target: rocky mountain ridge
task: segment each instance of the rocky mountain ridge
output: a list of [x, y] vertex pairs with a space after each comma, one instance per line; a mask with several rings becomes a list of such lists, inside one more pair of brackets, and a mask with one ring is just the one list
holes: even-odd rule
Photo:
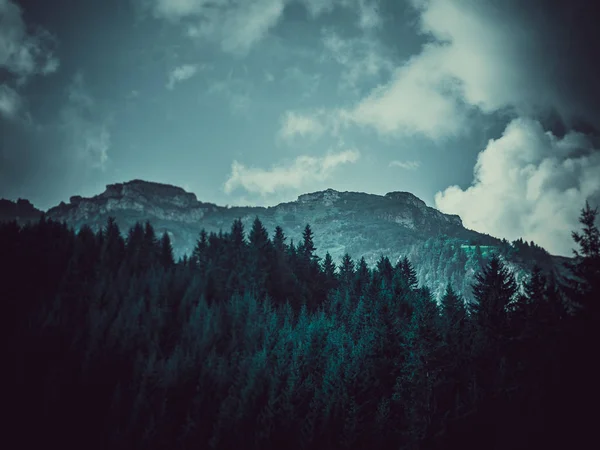
[[[168, 232], [177, 257], [191, 253], [202, 228], [208, 232], [229, 231], [234, 219], [241, 218], [247, 232], [257, 215], [271, 235], [277, 225], [281, 226], [289, 241], [300, 242], [305, 225], [309, 223], [314, 231], [317, 254], [322, 257], [328, 252], [338, 264], [346, 252], [356, 260], [363, 256], [371, 267], [383, 254], [393, 262], [402, 256], [428, 252], [426, 242], [443, 240], [456, 251], [472, 251], [479, 246], [486, 251], [508, 244], [494, 237], [464, 228], [459, 216], [445, 214], [431, 207], [411, 193], [398, 191], [388, 193], [383, 196], [358, 192], [341, 192], [330, 189], [300, 195], [297, 200], [268, 207], [230, 207], [199, 201], [196, 195], [176, 186], [140, 180], [133, 180], [125, 183], [108, 184], [104, 193], [88, 198], [74, 195], [67, 204], [63, 202], [47, 211], [46, 216], [54, 220], [63, 221], [76, 229], [86, 224], [97, 230], [104, 226], [109, 216], [115, 218], [123, 233], [137, 222], [150, 221], [158, 233]], [[452, 277], [447, 269], [439, 268], [439, 274], [434, 276], [438, 289]], [[515, 271], [539, 261], [521, 260], [510, 261]], [[421, 271], [421, 278], [431, 284], [432, 276], [431, 270]], [[474, 270], [465, 270], [461, 278], [473, 276]], [[32, 220], [40, 216], [40, 213], [27, 216]], [[542, 254], [543, 264], [549, 265], [548, 259]], [[21, 209], [27, 206], [21, 201]]]
[[[419, 198], [408, 192], [390, 192], [384, 196], [354, 192], [340, 192], [330, 189], [300, 195], [296, 201], [280, 204], [270, 207], [226, 207], [199, 201], [196, 195], [176, 186], [139, 180], [107, 185], [104, 193], [88, 198], [73, 196], [68, 204], [63, 202], [47, 211], [47, 216], [55, 220], [64, 221], [77, 228], [86, 223], [95, 228], [103, 226], [109, 216], [114, 216], [121, 227], [126, 230], [138, 220], [149, 220], [161, 231], [166, 231], [171, 235], [176, 253], [180, 256], [191, 251], [201, 227], [209, 231], [227, 230], [234, 219], [239, 217], [248, 227], [255, 216], [259, 216], [271, 233], [277, 224], [283, 227], [290, 238], [298, 240], [305, 224], [310, 223], [316, 234], [326, 241], [330, 240], [334, 231], [344, 234], [344, 230], [355, 228], [354, 234], [358, 234], [361, 228], [369, 228], [372, 222], [384, 224], [398, 233], [417, 238], [436, 233], [461, 234], [465, 230], [458, 216], [444, 214], [428, 206]], [[339, 260], [344, 253], [336, 246], [330, 246], [323, 242], [320, 250], [328, 250]]]

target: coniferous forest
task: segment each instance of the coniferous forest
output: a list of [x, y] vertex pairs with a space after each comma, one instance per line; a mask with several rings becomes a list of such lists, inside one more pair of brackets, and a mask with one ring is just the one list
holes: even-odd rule
[[572, 232], [575, 255], [568, 267], [570, 277], [556, 277], [536, 267], [524, 285], [519, 286], [499, 255], [490, 255], [476, 277], [469, 304], [450, 284], [439, 300], [417, 282], [417, 269], [406, 256], [395, 263], [383, 255], [373, 269], [347, 255], [337, 267], [330, 256], [316, 257], [312, 228], [307, 224], [301, 243], [288, 240], [283, 229], [266, 230], [257, 218], [249, 231], [237, 219], [228, 231], [199, 234], [194, 253], [176, 262], [168, 234], [157, 236], [150, 222], [122, 231], [111, 218], [99, 233], [85, 226], [77, 231], [45, 218], [23, 227], [12, 221], [0, 225], [3, 368], [4, 448], [151, 449], [487, 449], [590, 448], [598, 414], [596, 399], [600, 288], [600, 232], [593, 222], [598, 212], [587, 205], [580, 215], [581, 228]]

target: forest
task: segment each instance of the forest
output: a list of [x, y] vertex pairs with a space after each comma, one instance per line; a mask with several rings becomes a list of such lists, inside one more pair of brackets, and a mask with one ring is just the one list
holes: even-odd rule
[[280, 226], [271, 235], [257, 217], [248, 233], [239, 219], [226, 231], [199, 234], [193, 253], [176, 261], [168, 233], [158, 236], [150, 223], [138, 223], [123, 234], [112, 217], [99, 233], [85, 226], [77, 231], [46, 218], [22, 226], [13, 221], [0, 224], [0, 264], [4, 374], [5, 448], [150, 449], [471, 449], [587, 448], [596, 427], [598, 371], [593, 349], [599, 341], [600, 233], [595, 223], [597, 211], [586, 204], [579, 218], [581, 229], [572, 231], [575, 255], [567, 265], [569, 276], [558, 276], [535, 266], [521, 287], [497, 252], [481, 255], [468, 303], [460, 289], [448, 284], [439, 299], [417, 281], [418, 264], [406, 256], [394, 262], [382, 255], [374, 268], [347, 255], [338, 267], [328, 253], [322, 260], [316, 255], [312, 228], [307, 224], [300, 242], [289, 241]]

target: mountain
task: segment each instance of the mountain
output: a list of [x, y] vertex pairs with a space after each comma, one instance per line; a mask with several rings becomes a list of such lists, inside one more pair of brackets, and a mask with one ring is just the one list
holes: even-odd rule
[[124, 231], [138, 221], [150, 220], [158, 232], [166, 231], [170, 234], [175, 251], [178, 256], [191, 253], [201, 228], [211, 231], [228, 230], [233, 220], [240, 217], [247, 230], [257, 215], [271, 233], [277, 225], [282, 227], [290, 239], [300, 240], [305, 225], [309, 222], [315, 233], [315, 242], [321, 255], [328, 251], [339, 261], [345, 252], [358, 257], [363, 256], [372, 263], [382, 254], [391, 256], [405, 254], [411, 244], [441, 234], [469, 239], [490, 239], [485, 236], [465, 229], [457, 215], [447, 215], [425, 205], [423, 201], [408, 192], [391, 192], [383, 196], [352, 192], [338, 192], [331, 189], [302, 195], [295, 201], [270, 207], [225, 207], [198, 201], [195, 195], [175, 186], [138, 180], [108, 185], [104, 193], [91, 198], [71, 197], [68, 204], [63, 203], [47, 211], [47, 216], [55, 220], [65, 221], [77, 229], [85, 223], [96, 229], [104, 225], [109, 216], [113, 216]]
[[31, 221], [36, 221], [43, 215], [43, 211], [37, 209], [27, 200], [23, 199], [19, 199], [15, 202], [4, 199], [0, 199], [0, 222], [15, 220], [21, 225]]
[[468, 297], [473, 276], [493, 251], [500, 252], [517, 277], [522, 279], [533, 264], [537, 263], [547, 270], [560, 270], [562, 258], [552, 257], [541, 248], [522, 242], [510, 243], [465, 228], [459, 216], [445, 214], [427, 205], [419, 198], [408, 192], [390, 192], [383, 196], [356, 192], [339, 192], [331, 189], [300, 195], [297, 200], [270, 207], [226, 207], [199, 201], [195, 195], [175, 186], [139, 180], [132, 181], [108, 185], [102, 194], [89, 198], [73, 196], [68, 204], [63, 202], [46, 213], [49, 218], [67, 223], [77, 229], [86, 223], [96, 230], [105, 225], [109, 216], [113, 216], [124, 233], [138, 221], [150, 221], [158, 233], [167, 232], [171, 238], [175, 253], [179, 257], [191, 253], [202, 227], [208, 232], [228, 231], [234, 219], [241, 218], [247, 232], [257, 215], [271, 235], [277, 225], [281, 226], [290, 241], [300, 242], [305, 225], [309, 223], [313, 231], [317, 254], [323, 258], [327, 250], [338, 264], [346, 251], [356, 260], [363, 256], [371, 267], [382, 255], [387, 256], [393, 263], [406, 254], [416, 266], [420, 282], [428, 284], [436, 294], [440, 292], [449, 280]]

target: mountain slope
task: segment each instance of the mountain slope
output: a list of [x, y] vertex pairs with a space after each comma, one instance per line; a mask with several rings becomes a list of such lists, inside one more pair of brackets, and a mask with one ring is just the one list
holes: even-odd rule
[[[158, 233], [166, 232], [170, 235], [176, 255], [190, 254], [202, 228], [209, 232], [228, 231], [234, 219], [241, 218], [247, 231], [257, 215], [271, 234], [278, 224], [295, 244], [301, 240], [304, 227], [309, 222], [315, 235], [314, 239], [318, 255], [323, 257], [328, 250], [337, 263], [347, 251], [355, 260], [363, 256], [369, 265], [374, 265], [381, 256], [388, 256], [393, 264], [402, 256], [409, 255], [419, 270], [419, 281], [428, 284], [437, 294], [449, 280], [468, 297], [473, 276], [490, 252], [497, 251], [503, 255], [519, 279], [536, 263], [548, 270], [555, 269], [557, 260], [542, 250], [525, 255], [513, 246], [494, 237], [466, 229], [459, 216], [444, 214], [429, 206], [409, 192], [391, 192], [383, 196], [356, 192], [339, 192], [331, 189], [300, 195], [297, 200], [270, 207], [226, 207], [199, 201], [194, 194], [175, 186], [138, 180], [128, 182], [108, 185], [102, 194], [89, 198], [73, 196], [68, 204], [63, 202], [46, 213], [49, 218], [67, 223], [77, 229], [84, 224], [89, 224], [94, 230], [104, 226], [109, 216], [113, 216], [124, 233], [138, 221], [150, 221]], [[478, 245], [483, 252], [479, 255], [475, 250]], [[452, 266], [446, 260], [455, 262]]]

